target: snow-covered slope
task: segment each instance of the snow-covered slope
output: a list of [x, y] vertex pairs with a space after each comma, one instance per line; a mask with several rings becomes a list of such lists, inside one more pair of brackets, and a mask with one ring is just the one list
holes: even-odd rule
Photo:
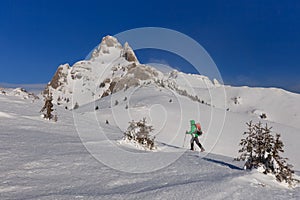
[[260, 120], [263, 113], [267, 116], [264, 119], [271, 122], [275, 122], [297, 128], [300, 128], [300, 95], [276, 88], [239, 87], [226, 86], [215, 83], [204, 76], [191, 74], [187, 74], [180, 72], [174, 72], [170, 76], [179, 89], [185, 90], [190, 94], [198, 96], [200, 100], [212, 107], [218, 108], [237, 113], [245, 113]]
[[[76, 131], [77, 126], [70, 112], [60, 107], [56, 107], [60, 119], [56, 123], [42, 119], [37, 115], [42, 105], [42, 101], [38, 100], [32, 103], [30, 100], [12, 96], [0, 95], [1, 124], [0, 141], [1, 150], [0, 185], [1, 199], [131, 199], [267, 199], [299, 199], [300, 195], [299, 187], [292, 190], [275, 182], [273, 178], [254, 172], [247, 172], [240, 169], [244, 163], [238, 162], [233, 162], [231, 157], [209, 154], [204, 157], [195, 152], [186, 152], [174, 162], [162, 169], [149, 173], [127, 173], [113, 169], [96, 160], [85, 148]], [[95, 112], [88, 112], [88, 105], [76, 111], [73, 115], [84, 115], [80, 122], [87, 125], [86, 130], [92, 132], [99, 131], [99, 124], [102, 128], [102, 132], [97, 132], [98, 136], [104, 134], [111, 140], [103, 140], [93, 141], [94, 145], [98, 147], [113, 159], [120, 158], [116, 151], [110, 151], [106, 148], [111, 142], [117, 145], [117, 140], [121, 138], [123, 134], [119, 128], [112, 123], [108, 126], [102, 122], [101, 118], [95, 123]], [[142, 98], [146, 93], [139, 94], [139, 92], [132, 96], [132, 104], [137, 106], [138, 100], [143, 100], [140, 105], [144, 104], [146, 109], [148, 102], [157, 98], [150, 98], [149, 90], [154, 89], [165, 94], [169, 91], [150, 87], [145, 90], [149, 94], [148, 98]], [[169, 151], [164, 153], [158, 152], [164, 160], [179, 150], [175, 147], [169, 146]], [[132, 162], [138, 163], [140, 161], [127, 157], [119, 163], [125, 167]], [[232, 125], [231, 131], [235, 132], [236, 122], [229, 120], [227, 123]], [[159, 101], [163, 103], [170, 96], [159, 95]], [[99, 101], [104, 108], [109, 96]], [[157, 116], [157, 109], [153, 107], [152, 116]], [[166, 102], [166, 109], [172, 108], [172, 103]], [[233, 140], [231, 144], [225, 148], [236, 148]], [[96, 116], [106, 118], [101, 115], [99, 109]], [[143, 107], [135, 107], [135, 113]], [[223, 144], [221, 139], [216, 147]], [[153, 97], [159, 93], [153, 92]], [[209, 143], [203, 142], [207, 147]], [[105, 113], [105, 108], [100, 111]], [[185, 101], [190, 101], [187, 97]], [[124, 107], [120, 104], [120, 109]]]
[[[81, 120], [85, 117], [84, 113], [91, 113], [97, 117], [93, 120], [104, 122], [107, 120], [112, 124], [118, 127], [124, 132], [128, 126], [128, 122], [132, 120], [138, 120], [146, 117], [150, 123], [154, 125], [154, 134], [158, 141], [173, 146], [182, 147], [184, 139], [184, 132], [189, 129], [189, 120], [194, 119], [201, 123], [205, 133], [201, 139], [207, 151], [217, 154], [233, 157], [237, 157], [238, 144], [241, 139], [246, 128], [246, 122], [252, 120], [257, 123], [260, 119], [257, 116], [243, 112], [233, 112], [194, 101], [187, 97], [175, 93], [167, 88], [163, 88], [156, 85], [144, 85], [137, 88], [132, 88], [101, 99], [93, 103], [83, 106], [76, 111], [80, 115], [74, 115], [76, 124], [79, 125]], [[261, 122], [265, 122], [272, 126], [274, 131], [281, 134], [285, 145], [285, 154], [296, 169], [300, 170], [300, 160], [297, 151], [300, 139], [299, 128], [267, 120]], [[80, 135], [86, 136], [93, 132], [84, 126], [77, 126]], [[189, 148], [189, 138], [185, 142], [185, 147]], [[116, 100], [120, 103], [115, 104]], [[95, 110], [96, 106], [99, 109]]]

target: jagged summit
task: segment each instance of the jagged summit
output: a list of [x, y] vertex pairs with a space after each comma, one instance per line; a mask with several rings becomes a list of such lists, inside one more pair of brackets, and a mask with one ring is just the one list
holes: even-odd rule
[[108, 35], [104, 37], [103, 37], [101, 42], [92, 52], [90, 60], [94, 60], [101, 57], [106, 54], [110, 54], [116, 51], [120, 51], [120, 56], [125, 58], [127, 61], [132, 62], [137, 62], [138, 64], [138, 60], [134, 52], [127, 42], [125, 42], [124, 46], [121, 45], [117, 39], [118, 38]]
[[91, 58], [91, 60], [95, 59], [100, 56], [104, 54], [109, 54], [110, 52], [110, 48], [122, 49], [122, 46], [115, 37], [107, 35], [108, 36], [103, 37], [101, 43], [96, 47], [92, 53], [90, 60]]

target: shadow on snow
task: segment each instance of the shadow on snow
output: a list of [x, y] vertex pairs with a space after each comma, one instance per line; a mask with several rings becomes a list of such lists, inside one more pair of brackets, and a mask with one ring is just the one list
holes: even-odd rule
[[244, 170], [240, 167], [236, 166], [229, 163], [226, 163], [226, 162], [214, 159], [205, 157], [204, 157], [201, 159], [205, 160], [209, 162], [211, 162], [222, 165], [223, 166], [225, 166], [235, 170]]

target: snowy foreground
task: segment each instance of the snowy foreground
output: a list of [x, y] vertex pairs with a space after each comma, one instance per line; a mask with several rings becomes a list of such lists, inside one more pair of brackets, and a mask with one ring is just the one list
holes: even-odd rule
[[[155, 104], [156, 94], [151, 87], [137, 93], [129, 90], [127, 94], [120, 93], [115, 97], [121, 99], [131, 91], [130, 112], [133, 118], [140, 115], [146, 115], [145, 110], [149, 111], [150, 118], [157, 129], [166, 134], [157, 134], [158, 151], [150, 154], [159, 155], [156, 160], [146, 160], [141, 163], [133, 157], [125, 157], [119, 151], [132, 152], [141, 155], [140, 151], [128, 145], [119, 144], [128, 121], [124, 120], [123, 112], [125, 103], [121, 102], [112, 109], [107, 108], [115, 102], [108, 98], [80, 108], [73, 113], [58, 106], [57, 111], [59, 117], [57, 123], [43, 120], [38, 113], [42, 106], [42, 100], [32, 101], [28, 99], [24, 100], [19, 97], [0, 95], [0, 157], [1, 161], [0, 170], [0, 199], [165, 199], [300, 199], [300, 188], [289, 189], [283, 184], [276, 182], [273, 177], [263, 175], [257, 172], [247, 172], [241, 169], [244, 163], [232, 161], [238, 149], [237, 144], [245, 127], [243, 123], [250, 118], [245, 115], [234, 113], [227, 113], [225, 125], [222, 133], [217, 141], [213, 140], [214, 131], [213, 127], [201, 140], [209, 154], [188, 151], [188, 138], [183, 149], [182, 144], [185, 130], [189, 128], [187, 119], [174, 135], [170, 123], [164, 123], [164, 127], [158, 128], [160, 124], [158, 117], [163, 118], [165, 114], [169, 113], [168, 121], [176, 124], [178, 115], [170, 113], [176, 109], [168, 102], [169, 98], [167, 91], [158, 91], [166, 93], [160, 96], [159, 105]], [[296, 137], [288, 136], [283, 137], [288, 149], [287, 156], [292, 157], [291, 161], [298, 176], [300, 168], [297, 150], [299, 129], [281, 125], [276, 127], [291, 134], [298, 133]], [[221, 117], [223, 112], [216, 110], [212, 111], [203, 106], [201, 110], [204, 114], [208, 112]], [[152, 165], [169, 159], [172, 161], [166, 167]], [[176, 97], [181, 103], [186, 104], [189, 100], [183, 97]], [[142, 173], [131, 173], [127, 171], [143, 172], [142, 166], [148, 172]], [[176, 154], [181, 155], [176, 159], [169, 158]], [[128, 169], [135, 162], [136, 169]], [[104, 123], [105, 119], [110, 120], [109, 126]], [[202, 118], [203, 126], [206, 127], [206, 120]], [[151, 166], [155, 166], [158, 170], [151, 171]], [[95, 112], [94, 108], [97, 104], [100, 108]], [[162, 113], [160, 106], [164, 106], [165, 111]], [[183, 107], [183, 112], [190, 109]], [[140, 98], [147, 96], [144, 101]]]

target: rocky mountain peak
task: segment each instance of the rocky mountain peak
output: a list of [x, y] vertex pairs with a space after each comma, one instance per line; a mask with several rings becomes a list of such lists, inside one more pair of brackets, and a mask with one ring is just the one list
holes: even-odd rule
[[120, 48], [121, 46], [121, 45], [115, 37], [108, 35], [104, 37], [103, 37], [101, 42], [100, 45], [103, 46], [112, 47], [116, 47]]
[[108, 55], [115, 51], [120, 51], [120, 56], [125, 58], [128, 62], [134, 62], [139, 63], [137, 58], [134, 52], [128, 43], [127, 41], [122, 48], [122, 46], [116, 38], [112, 36], [108, 35], [104, 37], [103, 37], [101, 42], [98, 46], [92, 53], [91, 58], [93, 60], [100, 57], [104, 55]]
[[91, 58], [92, 59], [94, 59], [100, 56], [101, 55], [106, 54], [110, 54], [110, 49], [112, 48], [121, 50], [122, 48], [122, 46], [115, 37], [108, 35], [104, 37], [103, 36], [101, 43], [96, 47], [92, 53]]

